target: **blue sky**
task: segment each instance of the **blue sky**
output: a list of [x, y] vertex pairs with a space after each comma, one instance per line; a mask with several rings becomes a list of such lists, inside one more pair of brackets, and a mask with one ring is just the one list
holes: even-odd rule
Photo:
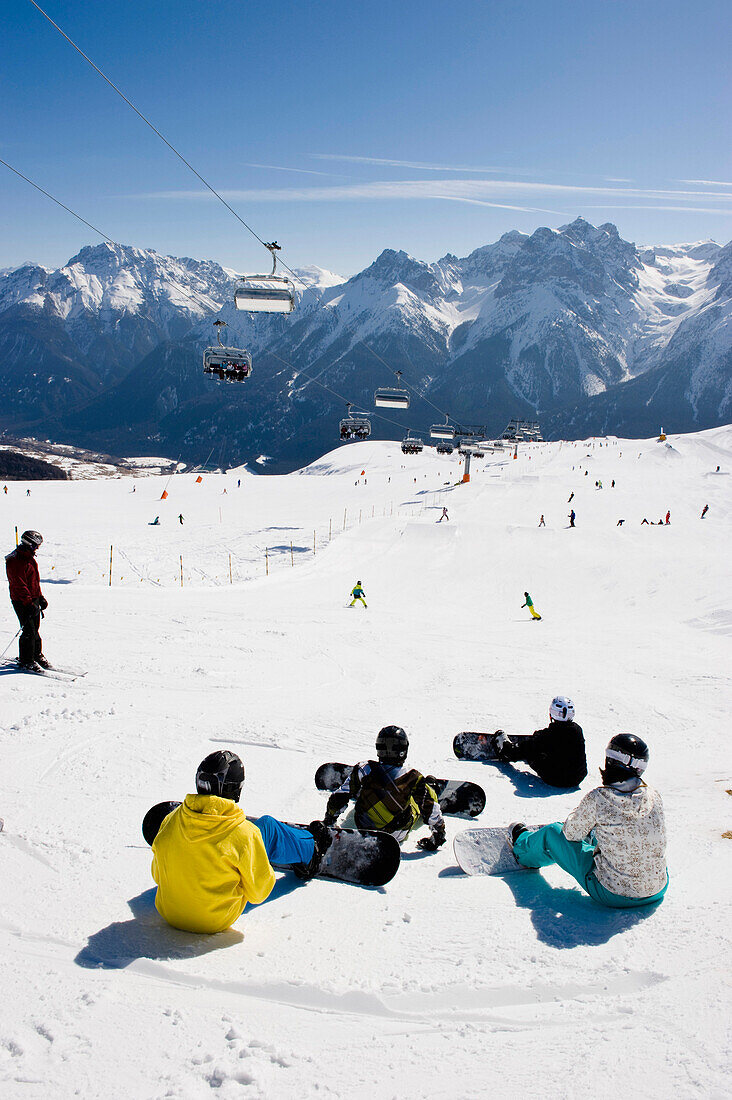
[[[315, 264], [346, 274], [361, 269], [385, 247], [401, 248], [428, 261], [450, 252], [462, 255], [514, 228], [556, 227], [580, 214], [596, 224], [613, 220], [626, 238], [642, 243], [671, 243], [711, 237], [723, 244], [732, 237], [732, 164], [730, 158], [730, 6], [728, 2], [503, 0], [412, 0], [347, 2], [272, 0], [128, 0], [120, 1], [38, 0], [47, 11], [265, 239], [278, 238], [289, 265]], [[116, 240], [173, 254], [215, 259], [238, 270], [257, 270], [267, 258], [256, 243], [26, 0], [4, 0], [4, 37], [0, 46], [0, 155]], [[56, 266], [97, 237], [0, 166], [0, 267], [30, 259]]]

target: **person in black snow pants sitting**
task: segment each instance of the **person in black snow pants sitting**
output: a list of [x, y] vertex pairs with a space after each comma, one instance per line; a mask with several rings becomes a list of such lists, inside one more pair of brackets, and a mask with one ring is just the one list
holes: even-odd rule
[[574, 704], [567, 697], [557, 696], [552, 701], [549, 711], [549, 725], [528, 736], [509, 736], [499, 729], [493, 736], [493, 744], [499, 760], [504, 763], [524, 762], [549, 786], [565, 789], [574, 788], [584, 780], [587, 774], [587, 768], [583, 730], [574, 720], [575, 712]]

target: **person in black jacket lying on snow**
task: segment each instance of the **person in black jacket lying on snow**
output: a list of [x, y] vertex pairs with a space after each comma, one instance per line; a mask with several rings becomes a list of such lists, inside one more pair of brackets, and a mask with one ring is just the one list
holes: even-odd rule
[[559, 788], [573, 788], [579, 785], [587, 774], [587, 768], [583, 730], [574, 720], [575, 708], [571, 700], [563, 696], [557, 696], [552, 701], [549, 711], [550, 722], [547, 727], [536, 731], [530, 736], [509, 736], [499, 729], [493, 736], [493, 743], [498, 759], [503, 763], [525, 762], [548, 785]]

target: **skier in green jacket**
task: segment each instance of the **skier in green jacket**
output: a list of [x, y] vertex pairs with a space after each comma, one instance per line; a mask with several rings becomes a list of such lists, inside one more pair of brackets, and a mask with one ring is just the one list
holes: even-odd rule
[[527, 607], [533, 620], [537, 621], [541, 620], [541, 616], [534, 607], [533, 602], [528, 592], [525, 592], [525, 602], [522, 607]]
[[351, 593], [352, 598], [351, 603], [347, 606], [353, 607], [357, 600], [361, 602], [366, 609], [367, 605], [365, 599], [365, 593], [361, 586], [361, 583], [359, 579]]

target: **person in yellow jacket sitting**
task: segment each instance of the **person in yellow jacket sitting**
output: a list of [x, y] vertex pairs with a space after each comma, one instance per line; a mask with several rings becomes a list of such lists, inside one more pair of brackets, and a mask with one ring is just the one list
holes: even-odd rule
[[351, 593], [352, 599], [348, 607], [353, 607], [357, 600], [361, 602], [366, 609], [367, 605], [365, 599], [365, 593], [361, 586], [361, 583], [359, 579]]
[[240, 917], [247, 903], [260, 905], [269, 895], [276, 881], [271, 864], [290, 865], [298, 876], [306, 880], [316, 874], [332, 836], [321, 822], [315, 822], [307, 829], [290, 826], [270, 816], [260, 817], [256, 823], [247, 819], [238, 803], [244, 780], [244, 764], [235, 753], [225, 750], [212, 753], [200, 764], [196, 774], [196, 794], [188, 794], [182, 804], [165, 818], [153, 842], [152, 876], [157, 885], [155, 904], [162, 917], [175, 928], [197, 933], [214, 933], [226, 930]]

